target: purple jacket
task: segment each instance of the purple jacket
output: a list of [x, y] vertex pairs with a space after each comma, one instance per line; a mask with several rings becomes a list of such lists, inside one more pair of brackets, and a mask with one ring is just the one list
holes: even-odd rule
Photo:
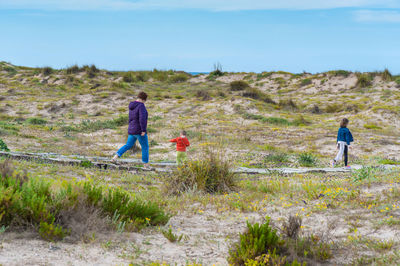
[[143, 132], [147, 132], [147, 127], [148, 113], [144, 104], [145, 103], [137, 102], [139, 101], [134, 101], [129, 104], [129, 121], [128, 134], [133, 135], [139, 135]]

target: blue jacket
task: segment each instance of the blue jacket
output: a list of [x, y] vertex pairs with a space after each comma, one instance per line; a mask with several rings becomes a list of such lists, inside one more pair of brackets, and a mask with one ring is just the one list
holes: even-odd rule
[[147, 132], [147, 125], [148, 113], [144, 104], [140, 102], [136, 101], [135, 102], [131, 102], [129, 106], [129, 121], [128, 134], [133, 135], [139, 135], [143, 132]]
[[337, 139], [338, 143], [339, 141], [343, 141], [347, 143], [347, 145], [350, 145], [350, 142], [354, 142], [353, 137], [349, 129], [344, 127], [342, 128], [341, 126], [338, 131]]

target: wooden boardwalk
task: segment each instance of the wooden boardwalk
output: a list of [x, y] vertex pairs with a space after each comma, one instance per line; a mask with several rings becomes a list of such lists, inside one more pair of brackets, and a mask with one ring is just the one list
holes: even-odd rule
[[[29, 161], [33, 160], [48, 163], [64, 165], [68, 165], [97, 168], [107, 170], [143, 171], [164, 172], [171, 172], [176, 166], [176, 162], [156, 162], [150, 163], [152, 169], [150, 170], [143, 169], [141, 161], [137, 159], [119, 159], [117, 164], [111, 162], [110, 158], [102, 157], [91, 157], [75, 155], [66, 156], [53, 153], [32, 153], [10, 152], [6, 152], [0, 151], [0, 157], [3, 157], [15, 160], [25, 160]], [[265, 175], [274, 173], [289, 174], [321, 173], [328, 173], [349, 172], [352, 170], [362, 169], [362, 165], [353, 165], [352, 169], [338, 168], [339, 167], [331, 168], [253, 168], [239, 167], [233, 170], [235, 173], [252, 174], [261, 174]], [[400, 166], [390, 165], [381, 165], [377, 168], [388, 169], [395, 168]]]

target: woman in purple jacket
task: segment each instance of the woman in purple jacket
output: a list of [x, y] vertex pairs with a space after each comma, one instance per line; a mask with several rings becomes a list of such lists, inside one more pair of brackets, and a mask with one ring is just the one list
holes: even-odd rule
[[117, 151], [116, 155], [112, 158], [112, 162], [116, 162], [116, 160], [120, 157], [128, 150], [132, 148], [135, 143], [137, 139], [141, 145], [142, 153], [142, 160], [145, 168], [149, 168], [148, 161], [149, 163], [149, 148], [147, 132], [147, 127], [148, 113], [144, 103], [146, 102], [147, 98], [147, 94], [144, 92], [139, 92], [137, 100], [129, 104], [129, 123], [128, 132], [129, 136], [126, 144]]

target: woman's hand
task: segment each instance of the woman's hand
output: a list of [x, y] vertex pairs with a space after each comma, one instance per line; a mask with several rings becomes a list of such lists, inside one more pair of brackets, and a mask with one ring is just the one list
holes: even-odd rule
[[141, 136], [145, 136], [146, 132], [142, 132], [141, 135]]

